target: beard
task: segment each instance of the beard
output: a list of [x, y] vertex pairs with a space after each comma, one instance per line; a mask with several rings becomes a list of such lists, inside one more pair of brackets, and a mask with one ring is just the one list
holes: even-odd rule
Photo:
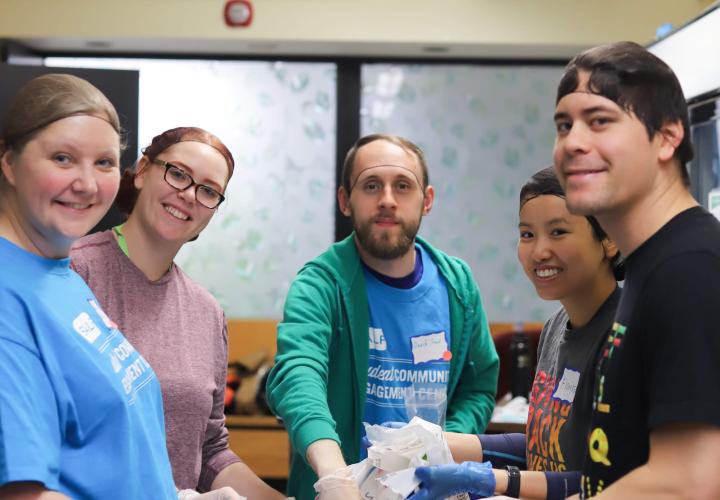
[[422, 215], [419, 216], [416, 222], [407, 222], [399, 219], [400, 234], [395, 237], [395, 232], [387, 231], [378, 231], [379, 234], [373, 234], [373, 218], [363, 222], [357, 221], [353, 213], [351, 219], [358, 243], [369, 255], [375, 258], [385, 260], [392, 260], [400, 257], [406, 254], [414, 245], [415, 237], [420, 227]]

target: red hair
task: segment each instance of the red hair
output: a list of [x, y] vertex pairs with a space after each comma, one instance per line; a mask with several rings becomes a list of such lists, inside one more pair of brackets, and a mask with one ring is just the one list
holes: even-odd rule
[[[154, 137], [150, 144], [143, 151], [143, 155], [151, 162], [156, 159], [158, 155], [174, 144], [191, 141], [206, 144], [214, 148], [225, 158], [228, 168], [228, 182], [234, 171], [234, 160], [230, 151], [220, 139], [211, 133], [203, 129], [195, 127], [178, 127], [166, 131]], [[131, 213], [137, 199], [139, 191], [134, 184], [135, 177], [138, 173], [137, 164], [132, 167], [127, 168], [122, 175], [119, 191], [115, 201], [117, 208], [123, 213], [127, 215]]]

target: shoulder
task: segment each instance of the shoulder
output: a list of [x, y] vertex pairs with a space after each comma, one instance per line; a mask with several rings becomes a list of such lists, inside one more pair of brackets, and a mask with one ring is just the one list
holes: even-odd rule
[[32, 304], [32, 301], [28, 301], [27, 294], [23, 291], [22, 281], [15, 279], [4, 279], [0, 281], [0, 323], [4, 320], [13, 322], [24, 316]]
[[[714, 329], [715, 320], [720, 309], [720, 256], [708, 251], [695, 251], [672, 255], [650, 271], [638, 289], [639, 300], [635, 310], [637, 321], [652, 326], [648, 331], [652, 330], [654, 336], [666, 331], [670, 335], [680, 330], [686, 338], [694, 331], [708, 332]], [[632, 286], [629, 282], [626, 287]]]
[[[715, 338], [717, 312], [720, 308], [720, 257], [711, 251], [700, 250], [674, 254], [651, 269], [636, 291], [637, 302], [632, 310], [632, 322], [652, 338], [651, 346], [656, 347], [662, 344], [658, 339], [665, 338], [670, 344], [683, 343], [696, 343], [695, 339]], [[626, 281], [626, 288], [630, 288], [633, 284]], [[621, 308], [628, 307], [621, 302]]]
[[566, 328], [569, 318], [566, 310], [561, 306], [545, 323], [542, 330], [542, 336], [551, 335], [557, 332], [564, 332]]
[[430, 256], [438, 268], [439, 272], [458, 294], [473, 293], [477, 293], [477, 285], [470, 266], [464, 260], [448, 254], [438, 249], [422, 238], [418, 237], [417, 241], [421, 246]]
[[172, 279], [176, 280], [176, 284], [182, 288], [187, 297], [192, 303], [194, 307], [212, 308], [220, 314], [224, 314], [222, 308], [219, 302], [211, 292], [184, 272], [179, 266], [174, 265], [172, 271], [175, 275]]
[[40, 282], [23, 275], [11, 280], [0, 280], [0, 338], [10, 339], [21, 344], [33, 344], [36, 333], [60, 327], [62, 323], [61, 318], [68, 315], [70, 311], [87, 306], [87, 300], [93, 298], [92, 293], [82, 279], [75, 272], [70, 271], [61, 274], [45, 273]]
[[710, 248], [688, 248], [681, 252], [677, 252], [667, 256], [649, 271], [644, 288], [650, 295], [655, 292], [671, 297], [689, 293], [699, 296], [706, 295], [706, 293], [698, 293], [701, 286], [705, 290], [720, 290], [720, 249]]
[[91, 234], [81, 238], [73, 244], [70, 251], [70, 255], [73, 263], [88, 260], [94, 257], [101, 256], [105, 257], [112, 248], [112, 245], [117, 245], [111, 231], [110, 230]]
[[[710, 213], [699, 207], [695, 207], [678, 215], [662, 228], [634, 253], [629, 256], [628, 263], [632, 262], [631, 271], [633, 267], [644, 268], [653, 273], [670, 271], [680, 266], [689, 270], [700, 269], [707, 263], [720, 258], [720, 222]], [[703, 262], [697, 262], [695, 258], [701, 258]]]
[[348, 237], [332, 245], [324, 252], [317, 257], [306, 263], [301, 270], [301, 273], [309, 269], [321, 269], [329, 273], [340, 277], [352, 274], [360, 265], [360, 260], [355, 243], [353, 234]]
[[[77, 240], [70, 250], [71, 266], [85, 281], [90, 282], [95, 275], [101, 272], [103, 276], [110, 271], [110, 262], [115, 255], [113, 246], [118, 246], [111, 231], [104, 231], [91, 234]], [[97, 282], [92, 285], [97, 287]]]
[[116, 244], [111, 230], [107, 230], [105, 231], [97, 232], [85, 236], [77, 240], [71, 247], [71, 252], [77, 252], [86, 251], [93, 248], [103, 247], [107, 246], [111, 243]]
[[569, 319], [567, 313], [563, 307], [561, 307], [544, 323], [540, 336], [538, 349], [542, 349], [543, 345], [552, 340], [561, 336], [565, 333]]
[[353, 234], [345, 239], [334, 244], [319, 256], [308, 262], [300, 269], [290, 288], [303, 288], [307, 287], [327, 289], [340, 289], [347, 292], [356, 286], [360, 281], [364, 282], [364, 277], [360, 260], [355, 244]]

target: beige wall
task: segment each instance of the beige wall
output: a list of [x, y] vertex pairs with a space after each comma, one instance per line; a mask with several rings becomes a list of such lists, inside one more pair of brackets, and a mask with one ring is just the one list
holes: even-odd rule
[[87, 50], [99, 45], [101, 50], [162, 51], [240, 53], [273, 53], [421, 55], [426, 46], [448, 49], [450, 56], [502, 56], [506, 57], [561, 56], [573, 54], [577, 49], [613, 40], [630, 39], [644, 44], [653, 38], [656, 27], [665, 22], [680, 25], [697, 15], [710, 4], [710, 0], [336, 0], [254, 0], [254, 20], [250, 28], [227, 28], [222, 19], [224, 0], [0, 0], [0, 37], [22, 41], [36, 47]]

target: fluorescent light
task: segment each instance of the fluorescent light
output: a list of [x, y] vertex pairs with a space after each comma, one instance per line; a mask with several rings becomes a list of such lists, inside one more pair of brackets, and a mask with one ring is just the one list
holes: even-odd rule
[[720, 8], [717, 7], [662, 39], [650, 45], [648, 49], [668, 64], [676, 74], [680, 82], [686, 99], [690, 99], [716, 90], [720, 88]]

